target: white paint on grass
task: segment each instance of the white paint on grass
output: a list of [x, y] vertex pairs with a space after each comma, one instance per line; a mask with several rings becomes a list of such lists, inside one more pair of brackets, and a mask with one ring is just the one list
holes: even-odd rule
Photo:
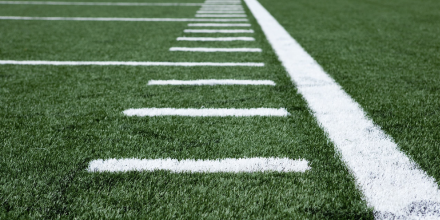
[[212, 11], [214, 10], [212, 10], [201, 10], [196, 12], [199, 14], [243, 14], [246, 12], [237, 10], [236, 11], [224, 10]]
[[251, 37], [179, 37], [178, 36], [177, 41], [255, 41], [255, 39]]
[[204, 85], [208, 85], [212, 86], [217, 85], [268, 85], [273, 86], [277, 85], [273, 81], [269, 80], [246, 80], [226, 79], [222, 80], [214, 79], [207, 79], [205, 80], [154, 80], [150, 80], [147, 85], [196, 85], [200, 86]]
[[232, 22], [249, 21], [246, 19], [217, 19], [195, 18], [122, 18], [100, 17], [32, 17], [10, 16], [0, 16], [0, 20], [34, 20], [57, 21], [126, 21], [149, 22], [187, 22]]
[[250, 29], [185, 29], [184, 32], [187, 33], [254, 33], [254, 31]]
[[174, 47], [170, 48], [170, 51], [175, 51], [194, 52], [261, 52], [263, 51], [259, 48], [200, 48], [182, 47]]
[[265, 63], [250, 63], [252, 62], [244, 63], [237, 63], [227, 62], [223, 63], [209, 62], [146, 62], [124, 61], [27, 61], [5, 60], [0, 60], [0, 65], [44, 65], [67, 66], [78, 66], [87, 65], [110, 66], [215, 66], [220, 67], [235, 66], [258, 67], [263, 67]]
[[320, 125], [326, 131], [340, 153], [346, 164], [353, 174], [359, 187], [365, 196], [367, 203], [374, 208], [376, 219], [440, 219], [440, 190], [434, 179], [421, 170], [417, 164], [400, 151], [396, 143], [368, 118], [362, 109], [322, 68], [256, 0], [244, 0], [257, 20], [278, 57], [296, 85], [298, 90], [302, 94]]
[[196, 14], [195, 17], [248, 17], [244, 14]]
[[251, 25], [252, 24], [244, 23], [189, 23], [188, 26], [193, 27], [250, 27]]
[[134, 3], [126, 2], [70, 2], [50, 1], [0, 1], [0, 4], [15, 4], [44, 5], [75, 5], [96, 6], [200, 6], [205, 5], [202, 3], [140, 3], [132, 2]]
[[88, 172], [117, 172], [140, 171], [153, 171], [164, 170], [179, 173], [183, 172], [206, 173], [217, 173], [221, 172], [238, 173], [244, 172], [248, 173], [253, 172], [304, 172], [310, 169], [306, 160], [302, 159], [294, 160], [287, 158], [260, 158], [230, 158], [211, 160], [196, 160], [192, 159], [180, 160], [168, 158], [164, 159], [110, 159], [104, 160], [100, 159], [91, 161], [88, 168]]
[[231, 116], [240, 117], [263, 116], [270, 116], [285, 117], [289, 115], [288, 111], [283, 108], [278, 109], [274, 108], [254, 108], [246, 109], [224, 108], [210, 108], [194, 109], [190, 108], [186, 109], [164, 108], [142, 108], [138, 109], [128, 109], [122, 112], [128, 116], [138, 116], [143, 117], [147, 116], [151, 117], [158, 116], [179, 116], [202, 117], [224, 117]]

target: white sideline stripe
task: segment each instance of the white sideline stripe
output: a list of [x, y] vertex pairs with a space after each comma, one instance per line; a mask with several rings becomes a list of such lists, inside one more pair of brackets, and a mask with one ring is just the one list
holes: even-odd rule
[[207, 21], [216, 22], [249, 21], [246, 19], [214, 19], [192, 18], [121, 18], [89, 17], [31, 17], [11, 16], [0, 16], [0, 20], [47, 20], [54, 21], [58, 20], [67, 21], [159, 21], [182, 22], [194, 22]]
[[173, 47], [168, 50], [170, 51], [176, 51], [195, 52], [261, 52], [263, 51], [259, 48], [200, 48], [182, 47]]
[[245, 12], [241, 10], [234, 11], [226, 10], [220, 10], [216, 11], [208, 10], [210, 11], [206, 10], [200, 10], [196, 12], [198, 13], [196, 14], [245, 14]]
[[90, 161], [88, 169], [89, 172], [116, 172], [139, 171], [151, 171], [164, 170], [179, 173], [183, 172], [206, 173], [217, 173], [222, 172], [237, 173], [244, 172], [248, 173], [255, 172], [264, 172], [268, 171], [277, 172], [304, 172], [311, 169], [305, 159], [294, 160], [287, 158], [256, 158], [229, 158], [213, 160], [198, 160], [190, 159], [180, 160], [168, 158], [164, 159], [108, 159], [104, 160], [100, 159]]
[[256, 0], [244, 0], [262, 28], [268, 40], [296, 86], [307, 102], [311, 110], [322, 128], [326, 131], [340, 153], [344, 161], [353, 174], [358, 185], [364, 194], [368, 205], [374, 208], [376, 219], [420, 219], [425, 218], [440, 219], [440, 190], [434, 179], [419, 168], [417, 164], [400, 151], [396, 143], [368, 118], [362, 109], [322, 68]]
[[140, 3], [111, 2], [66, 2], [46, 1], [0, 1], [0, 4], [20, 4], [41, 5], [79, 5], [100, 6], [201, 6], [205, 4], [201, 3]]
[[251, 37], [179, 37], [178, 36], [177, 41], [255, 41], [255, 39]]
[[235, 63], [227, 62], [223, 63], [207, 62], [145, 62], [123, 61], [27, 61], [5, 60], [0, 60], [0, 65], [51, 65], [60, 66], [64, 65], [71, 66], [92, 65], [105, 66], [238, 66], [259, 67], [263, 67], [265, 63]]
[[212, 85], [210, 86], [217, 85], [269, 85], [273, 86], [277, 85], [273, 81], [269, 80], [243, 80], [229, 79], [221, 80], [213, 79], [210, 79], [206, 80], [155, 80], [150, 80], [147, 85]]
[[211, 14], [213, 15], [209, 14], [196, 14], [195, 17], [247, 17], [247, 15], [243, 14]]
[[250, 27], [251, 25], [252, 24], [242, 23], [189, 23], [188, 26], [195, 27]]
[[122, 112], [128, 116], [138, 116], [143, 117], [147, 116], [151, 117], [158, 116], [179, 116], [202, 117], [222, 117], [233, 116], [237, 117], [256, 116], [272, 116], [285, 117], [289, 115], [286, 109], [282, 108], [278, 109], [272, 108], [255, 108], [245, 109], [223, 108], [212, 108], [192, 109], [190, 108], [186, 109], [164, 108], [142, 108], [138, 109], [128, 109]]
[[184, 33], [254, 33], [254, 31], [250, 29], [186, 29], [185, 28]]

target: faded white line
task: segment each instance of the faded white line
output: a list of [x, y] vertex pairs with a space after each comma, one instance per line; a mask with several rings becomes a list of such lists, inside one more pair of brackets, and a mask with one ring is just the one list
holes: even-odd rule
[[100, 159], [90, 161], [88, 169], [89, 172], [117, 172], [140, 171], [153, 171], [164, 170], [179, 173], [184, 172], [207, 173], [217, 173], [221, 172], [238, 173], [244, 172], [248, 173], [253, 172], [304, 172], [311, 169], [308, 165], [308, 161], [303, 159], [294, 160], [287, 158], [257, 158], [230, 158], [211, 160], [198, 160], [190, 159], [180, 160], [168, 158], [164, 159], [137, 159], [133, 158], [129, 159], [108, 159], [104, 160]]
[[184, 32], [187, 33], [254, 33], [254, 31], [250, 29], [185, 29]]
[[192, 18], [117, 18], [95, 17], [32, 17], [10, 16], [0, 16], [0, 20], [35, 20], [58, 21], [141, 21], [139, 22], [146, 21], [152, 22], [156, 21], [179, 22], [200, 22], [204, 21], [211, 22], [230, 22], [249, 21], [246, 19], [214, 19]]
[[278, 109], [274, 108], [255, 108], [245, 109], [223, 108], [210, 108], [194, 109], [190, 108], [186, 109], [164, 108], [142, 108], [138, 109], [127, 109], [122, 113], [128, 116], [138, 116], [143, 117], [147, 116], [151, 117], [158, 116], [179, 116], [202, 117], [226, 117], [230, 116], [241, 117], [264, 116], [268, 116], [285, 117], [289, 115], [286, 109], [282, 108]]
[[196, 14], [195, 17], [247, 17], [247, 15], [243, 14]]
[[188, 26], [195, 27], [250, 27], [251, 25], [252, 24], [242, 23], [189, 23]]
[[251, 37], [179, 37], [178, 36], [177, 41], [255, 41], [255, 39]]
[[345, 163], [352, 172], [356, 182], [365, 196], [368, 205], [374, 207], [376, 219], [440, 219], [440, 194], [439, 187], [433, 178], [427, 175], [425, 171], [421, 170], [416, 163], [403, 153], [399, 149], [395, 142], [366, 116], [360, 105], [353, 100], [322, 68], [256, 0], [245, 0], [248, 6], [260, 25], [278, 57], [296, 85], [300, 94], [302, 94], [320, 125], [326, 131], [340, 153]]
[[201, 10], [196, 12], [199, 14], [245, 14], [245, 12], [243, 11], [238, 11], [240, 10], [235, 11], [223, 10], [214, 11], [210, 10], [210, 11], [205, 10]]
[[147, 85], [196, 85], [200, 86], [204, 85], [208, 85], [212, 86], [217, 85], [265, 85], [276, 86], [275, 82], [274, 82], [270, 80], [247, 80], [225, 79], [221, 80], [217, 79], [207, 79], [203, 80], [150, 80]]
[[180, 47], [173, 47], [168, 50], [170, 51], [176, 51], [195, 52], [261, 52], [263, 51], [259, 48], [204, 48]]
[[16, 4], [45, 5], [76, 5], [97, 6], [200, 6], [205, 5], [202, 3], [138, 3], [132, 2], [134, 3], [126, 2], [67, 2], [47, 1], [0, 1], [0, 4]]
[[223, 63], [209, 62], [145, 62], [123, 61], [28, 61], [4, 60], [0, 60], [0, 65], [44, 65], [67, 66], [78, 66], [87, 65], [110, 66], [225, 66], [223, 67], [230, 66], [237, 66], [258, 67], [263, 67], [265, 63], [237, 63], [227, 62]]

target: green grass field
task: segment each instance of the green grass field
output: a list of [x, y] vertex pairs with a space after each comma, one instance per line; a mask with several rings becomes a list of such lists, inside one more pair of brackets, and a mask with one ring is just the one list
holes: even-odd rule
[[[291, 81], [252, 15], [243, 3], [255, 34], [209, 34], [210, 37], [235, 36], [255, 37], [255, 42], [177, 42], [176, 37], [206, 37], [207, 34], [183, 33], [189, 22], [132, 22], [0, 20], [0, 60], [108, 61], [228, 62], [264, 62], [265, 67], [69, 66], [44, 66], [0, 65], [0, 219], [52, 219], [56, 218], [101, 219], [131, 218], [164, 219], [373, 219], [373, 209], [367, 205], [351, 174]], [[435, 1], [393, 0], [385, 3], [377, 0], [361, 1], [259, 0], [262, 4], [345, 90], [387, 134], [391, 136], [402, 150], [436, 181], [440, 181], [440, 48], [439, 3]], [[200, 159], [239, 158], [245, 157], [284, 157], [308, 160], [311, 169], [303, 173], [173, 173], [168, 171], [111, 173], [92, 173], [87, 171], [90, 160], [112, 158], [155, 158]], [[155, 7], [0, 5], [0, 16], [83, 17], [122, 17], [193, 18], [200, 7]], [[121, 114], [126, 108], [287, 108], [289, 117], [128, 117]], [[148, 80], [186, 80], [207, 79], [236, 79], [273, 80], [277, 86], [147, 86]], [[169, 47], [241, 47], [262, 48], [263, 53], [210, 53], [170, 52]], [[167, 2], [203, 2], [199, 1], [162, 1]], [[228, 29], [250, 29], [234, 27]]]

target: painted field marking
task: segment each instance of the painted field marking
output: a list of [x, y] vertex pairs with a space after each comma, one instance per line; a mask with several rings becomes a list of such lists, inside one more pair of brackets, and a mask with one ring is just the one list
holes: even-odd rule
[[220, 11], [224, 10], [239, 11], [243, 11], [243, 8], [239, 8], [235, 7], [231, 8], [232, 7], [201, 7], [200, 10], [201, 11], [205, 10], [210, 11]]
[[195, 109], [189, 108], [185, 109], [165, 108], [140, 108], [138, 109], [128, 109], [122, 112], [124, 115], [131, 116], [136, 116], [143, 117], [147, 116], [151, 117], [158, 116], [179, 116], [202, 117], [226, 117], [230, 116], [239, 117], [265, 116], [285, 117], [291, 114], [285, 109], [283, 108], [278, 109], [274, 108], [255, 108], [245, 109], [223, 108], [209, 108]]
[[178, 36], [177, 41], [255, 41], [255, 39], [251, 37], [179, 37]]
[[193, 27], [250, 27], [251, 25], [252, 24], [244, 23], [189, 23], [188, 26]]
[[124, 61], [27, 61], [5, 60], [0, 60], [0, 65], [44, 65], [67, 66], [78, 66], [87, 65], [110, 66], [218, 66], [216, 67], [224, 66], [222, 67], [231, 66], [259, 67], [264, 67], [264, 63], [254, 63], [250, 62], [244, 63], [237, 63], [227, 62], [223, 63], [209, 62], [146, 62]]
[[229, 9], [237, 9], [241, 10], [245, 9], [241, 6], [237, 6], [239, 5], [235, 6], [223, 5], [224, 6], [218, 5], [205, 5], [200, 8], [201, 9], [205, 9], [210, 10], [215, 9], [213, 10], [220, 9], [226, 10]]
[[198, 160], [190, 159], [180, 160], [168, 158], [164, 159], [108, 159], [104, 160], [100, 159], [90, 161], [88, 169], [89, 172], [116, 172], [139, 171], [150, 171], [165, 170], [177, 173], [185, 172], [206, 173], [217, 173], [221, 172], [236, 173], [244, 172], [248, 173], [253, 172], [304, 172], [311, 169], [308, 165], [308, 161], [303, 159], [295, 160], [287, 158], [257, 158], [230, 158], [211, 160]]
[[210, 10], [211, 11], [205, 10], [204, 10], [197, 11], [197, 14], [245, 14], [245, 12], [243, 11], [238, 11], [240, 10], [235, 11], [223, 10], [214, 11]]
[[247, 17], [247, 15], [245, 14], [196, 14], [195, 17]]
[[208, 85], [212, 86], [217, 85], [265, 85], [276, 86], [275, 82], [274, 82], [270, 80], [247, 80], [225, 79], [221, 80], [215, 79], [207, 79], [203, 80], [150, 80], [147, 85], [197, 85], [199, 86], [204, 85]]
[[201, 6], [204, 4], [202, 3], [134, 3], [136, 2], [131, 3], [127, 2], [128, 3], [122, 2], [67, 2], [47, 1], [0, 1], [0, 4], [17, 4], [22, 5], [20, 4], [41, 5], [76, 5], [97, 6]]
[[32, 17], [10, 16], [0, 16], [0, 20], [35, 20], [58, 21], [130, 21], [147, 22], [145, 21], [152, 22], [156, 21], [177, 22], [200, 22], [204, 21], [209, 22], [230, 22], [249, 21], [246, 19], [215, 19], [193, 18], [116, 18], [94, 17], [96, 18], [90, 17]]
[[366, 116], [360, 105], [353, 100], [289, 34], [263, 6], [255, 0], [244, 0], [262, 28], [268, 40], [299, 91], [305, 99], [321, 127], [325, 130], [355, 178], [356, 182], [366, 198], [368, 205], [374, 208], [376, 219], [405, 219], [440, 218], [440, 190], [434, 179], [421, 170], [416, 163], [400, 151], [396, 143]]
[[250, 29], [186, 29], [185, 28], [184, 33], [254, 33], [254, 31]]
[[171, 51], [175, 51], [194, 52], [261, 52], [263, 51], [259, 48], [201, 48], [183, 47], [172, 47], [168, 50]]

